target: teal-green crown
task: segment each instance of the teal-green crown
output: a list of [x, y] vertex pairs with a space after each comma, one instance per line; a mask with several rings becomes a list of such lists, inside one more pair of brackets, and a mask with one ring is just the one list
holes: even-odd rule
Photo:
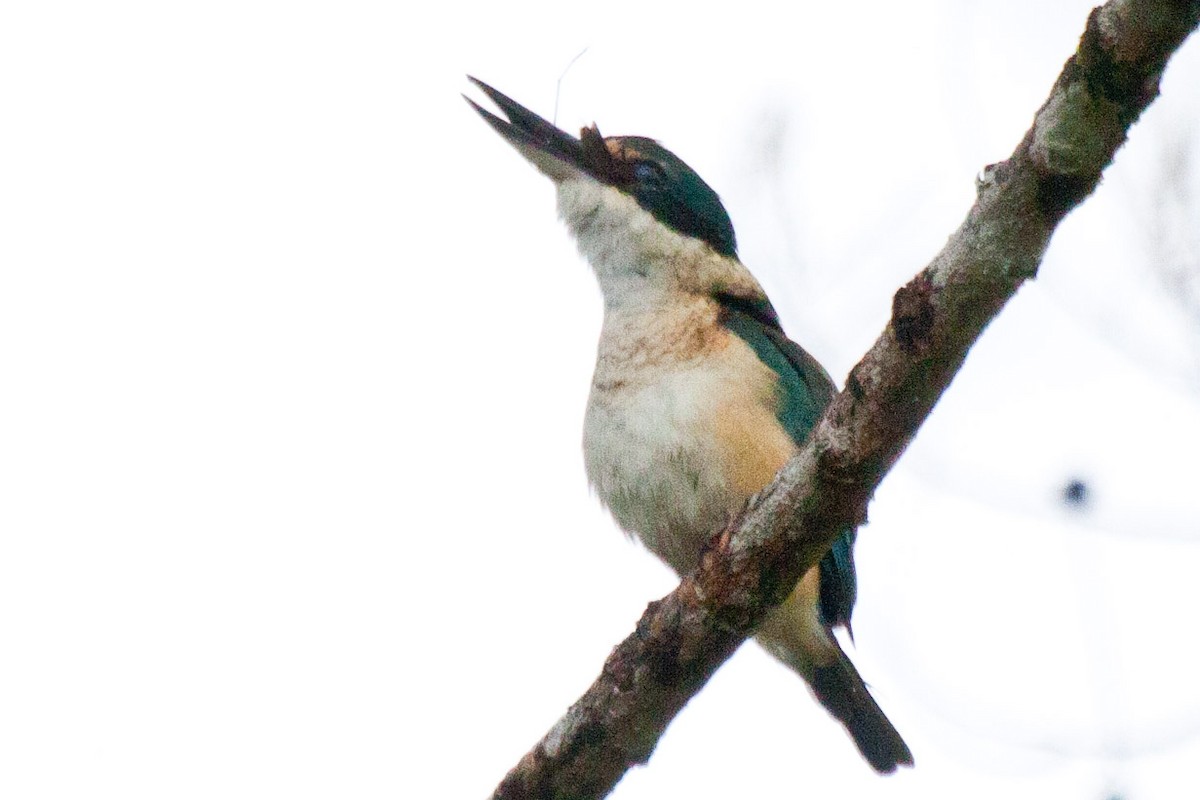
[[[624, 180], [610, 181], [634, 197], [640, 205], [664, 224], [680, 233], [705, 241], [717, 252], [731, 256], [736, 255], [736, 240], [732, 223], [717, 193], [688, 165], [656, 141], [641, 136], [620, 136], [603, 139], [612, 158], [624, 161], [628, 168], [622, 171]], [[582, 140], [587, 150], [589, 137], [586, 128]]]

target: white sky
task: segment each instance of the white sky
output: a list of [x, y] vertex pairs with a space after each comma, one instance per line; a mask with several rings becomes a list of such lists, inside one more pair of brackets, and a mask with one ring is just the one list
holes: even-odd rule
[[[558, 123], [657, 137], [720, 191], [738, 229], [741, 255], [773, 295], [789, 330], [841, 379], [883, 327], [894, 291], [935, 253], [969, 208], [977, 170], [1011, 152], [1078, 38], [1091, 3], [992, 2], [655, 4], [452, 3], [415, 10], [395, 3], [22, 3], [0, 9], [0, 719], [0, 796], [7, 798], [483, 797], [593, 679], [609, 650], [675, 579], [617, 531], [585, 487], [579, 437], [600, 311], [597, 289], [554, 216], [552, 188], [461, 102], [468, 71], [549, 117], [562, 68], [588, 47], [562, 83]], [[1200, 330], [1156, 279], [1153, 238], [1170, 142], [1183, 140], [1196, 158], [1200, 43], [1190, 42], [1168, 73], [1163, 92], [1094, 198], [1063, 225], [1039, 278], [998, 319], [875, 502], [860, 538], [856, 661], [917, 756], [917, 769], [878, 779], [793, 676], [748, 645], [676, 719], [648, 767], [629, 774], [612, 797], [1096, 798], [1193, 796], [1200, 745], [1200, 656], [1192, 630], [1200, 596], [1200, 508], [1193, 454], [1200, 446]], [[1087, 514], [1060, 511], [1056, 492], [1076, 475], [1095, 489]]]

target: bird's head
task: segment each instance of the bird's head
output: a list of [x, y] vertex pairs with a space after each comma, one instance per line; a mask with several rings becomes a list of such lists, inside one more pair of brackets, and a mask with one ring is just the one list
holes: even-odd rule
[[602, 136], [596, 125], [583, 128], [577, 139], [483, 82], [470, 78], [505, 114], [507, 121], [467, 98], [468, 102], [500, 135], [557, 185], [559, 212], [595, 270], [609, 304], [653, 288], [709, 293], [757, 294], [762, 291], [737, 260], [733, 225], [716, 192], [688, 165], [653, 139], [639, 136]]

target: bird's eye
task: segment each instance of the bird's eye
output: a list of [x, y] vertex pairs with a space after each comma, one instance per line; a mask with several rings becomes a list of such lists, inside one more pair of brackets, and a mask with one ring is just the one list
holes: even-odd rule
[[641, 161], [633, 165], [633, 174], [636, 181], [641, 182], [660, 182], [663, 178], [663, 173], [661, 167], [653, 162]]

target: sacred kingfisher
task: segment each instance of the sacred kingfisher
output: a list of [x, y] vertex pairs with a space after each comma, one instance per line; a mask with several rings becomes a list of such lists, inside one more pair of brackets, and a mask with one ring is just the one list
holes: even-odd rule
[[[467, 98], [476, 112], [556, 185], [558, 211], [597, 277], [604, 301], [604, 316], [583, 433], [586, 472], [593, 489], [621, 527], [683, 576], [697, 567], [702, 549], [799, 449], [836, 392], [832, 379], [816, 360], [786, 336], [765, 291], [738, 258], [733, 224], [716, 193], [685, 163], [654, 140], [638, 136], [603, 137], [594, 124], [573, 137], [486, 84], [470, 78], [508, 118], [504, 120]], [[819, 702], [844, 726], [867, 761], [882, 774], [913, 763], [911, 752], [871, 695], [831, 630], [849, 626], [857, 589], [853, 553], [855, 532], [848, 529], [754, 634], [760, 645], [803, 678]]]

